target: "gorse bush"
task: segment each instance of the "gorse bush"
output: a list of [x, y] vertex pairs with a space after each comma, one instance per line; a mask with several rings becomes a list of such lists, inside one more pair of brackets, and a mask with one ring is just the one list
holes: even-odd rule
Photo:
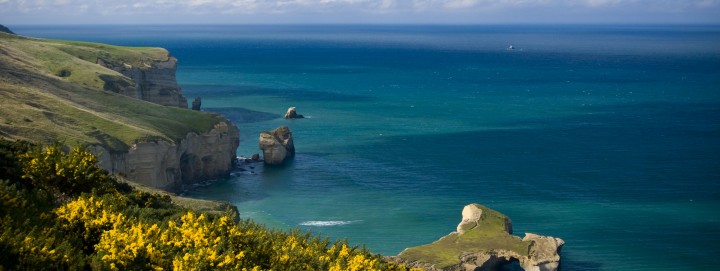
[[73, 147], [68, 154], [63, 153], [59, 144], [40, 148], [36, 148], [27, 153], [20, 155], [20, 163], [23, 173], [22, 177], [30, 181], [33, 186], [45, 190], [58, 196], [76, 196], [83, 192], [89, 192], [93, 189], [102, 189], [107, 187], [110, 183], [107, 173], [97, 165], [96, 157], [85, 148], [79, 146]]
[[[21, 181], [0, 181], [0, 270], [268, 270], [408, 270], [405, 266], [386, 261], [379, 255], [373, 254], [363, 248], [351, 246], [345, 241], [334, 241], [297, 230], [288, 232], [268, 229], [249, 220], [237, 220], [234, 214], [214, 215], [189, 211], [172, 203], [171, 197], [137, 191], [118, 183], [98, 167], [94, 156], [82, 147], [72, 148], [66, 155], [58, 145], [28, 151], [17, 158], [23, 172]], [[22, 181], [32, 184], [23, 187]]]

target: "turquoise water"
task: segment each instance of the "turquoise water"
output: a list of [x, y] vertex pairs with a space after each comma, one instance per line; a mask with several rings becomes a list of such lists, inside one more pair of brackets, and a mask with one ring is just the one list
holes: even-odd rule
[[[90, 27], [10, 26], [17, 33], [33, 36], [96, 41], [124, 45], [164, 46], [179, 58], [178, 80], [188, 97], [202, 96], [204, 110], [225, 113], [241, 130], [240, 156], [258, 153], [258, 132], [286, 124], [293, 132], [298, 156], [286, 167], [272, 168], [262, 166], [187, 192], [193, 197], [226, 200], [238, 205], [242, 216], [278, 228], [301, 228], [369, 247], [374, 252], [392, 255], [406, 247], [429, 243], [455, 229], [463, 206], [476, 201], [511, 216], [516, 234], [531, 232], [564, 238], [562, 270], [715, 270], [720, 264], [720, 138], [720, 27], [714, 26], [108, 26]], [[289, 106], [295, 106], [307, 119], [287, 120], [280, 118]]]

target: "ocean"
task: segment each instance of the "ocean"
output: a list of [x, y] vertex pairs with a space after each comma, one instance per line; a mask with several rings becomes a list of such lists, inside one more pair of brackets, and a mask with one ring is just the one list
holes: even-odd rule
[[[297, 156], [286, 167], [247, 166], [230, 177], [187, 190], [187, 196], [228, 201], [238, 206], [241, 216], [275, 228], [298, 228], [356, 244], [385, 255], [395, 255], [407, 247], [429, 243], [453, 231], [460, 220], [463, 205], [481, 203], [511, 217], [516, 235], [531, 232], [565, 239], [561, 270], [716, 270], [720, 261], [720, 26], [658, 25], [473, 25], [469, 26], [407, 25], [151, 25], [145, 26], [9, 26], [17, 33], [27, 36], [92, 41], [121, 45], [165, 47], [179, 59], [178, 81], [189, 100], [200, 95], [204, 110], [223, 113], [238, 125], [242, 134], [238, 155], [249, 156], [258, 152], [258, 133], [286, 124], [293, 132]], [[291, 105], [307, 118], [287, 120], [281, 117]]]

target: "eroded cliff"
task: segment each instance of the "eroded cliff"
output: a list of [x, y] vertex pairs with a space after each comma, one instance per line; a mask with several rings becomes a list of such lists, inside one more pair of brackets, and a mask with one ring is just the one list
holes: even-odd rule
[[177, 59], [168, 53], [167, 59], [161, 60], [149, 60], [135, 65], [124, 62], [120, 64], [109, 61], [99, 57], [97, 59], [98, 64], [118, 72], [132, 80], [135, 84], [124, 84], [117, 78], [102, 78], [106, 83], [104, 88], [124, 95], [162, 105], [169, 106], [177, 106], [183, 108], [187, 108], [187, 100], [176, 81]]
[[176, 60], [164, 48], [126, 47], [84, 42], [36, 39], [0, 32], [0, 137], [10, 139], [22, 139], [42, 144], [51, 144], [58, 141], [70, 144], [90, 145], [100, 157], [102, 167], [114, 173], [124, 175], [134, 181], [154, 187], [175, 190], [193, 181], [217, 178], [230, 172], [239, 140], [238, 128], [223, 117], [215, 114], [187, 109], [187, 103], [175, 80]]
[[232, 168], [236, 155], [235, 151], [239, 143], [239, 129], [229, 121], [225, 120], [216, 124], [210, 131], [200, 134], [192, 132], [177, 142], [158, 140], [133, 144], [128, 152], [122, 153], [113, 153], [99, 146], [92, 147], [94, 151], [100, 156], [100, 166], [111, 172], [124, 175], [128, 178], [142, 184], [171, 191], [181, 190], [183, 186], [199, 181], [218, 178], [227, 175]]

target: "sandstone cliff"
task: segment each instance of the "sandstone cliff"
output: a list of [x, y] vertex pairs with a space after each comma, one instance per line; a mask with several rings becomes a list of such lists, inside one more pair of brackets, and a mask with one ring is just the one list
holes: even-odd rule
[[429, 270], [485, 271], [502, 270], [515, 270], [512, 265], [516, 265], [526, 271], [554, 271], [558, 269], [560, 261], [560, 250], [564, 243], [563, 239], [527, 233], [522, 239], [512, 234], [512, 225], [508, 217], [484, 206], [477, 204], [466, 205], [462, 213], [463, 217], [456, 231], [431, 244], [406, 249], [396, 257], [389, 257], [394, 261]]
[[176, 59], [163, 48], [115, 46], [97, 43], [36, 39], [0, 32], [0, 138], [28, 140], [40, 144], [51, 144], [56, 141], [93, 146], [95, 153], [100, 155], [101, 166], [111, 172], [126, 176], [133, 181], [154, 187], [175, 190], [193, 181], [225, 176], [231, 170], [239, 140], [238, 128], [220, 115], [187, 109], [186, 101], [175, 80]]
[[182, 139], [177, 142], [170, 142], [163, 140], [135, 143], [127, 153], [113, 153], [99, 146], [92, 147], [100, 158], [100, 166], [113, 173], [124, 175], [129, 179], [144, 185], [171, 191], [181, 190], [183, 186], [198, 181], [219, 178], [227, 175], [232, 168], [239, 142], [239, 129], [228, 120], [217, 123], [209, 132], [200, 134], [194, 133], [189, 133]]
[[261, 132], [259, 139], [259, 146], [263, 151], [264, 163], [270, 165], [279, 165], [283, 163], [288, 159], [292, 158], [295, 154], [294, 142], [293, 141], [292, 134], [287, 126], [281, 126], [272, 131]]
[[128, 63], [116, 64], [99, 57], [97, 59], [97, 64], [108, 68], [118, 72], [132, 80], [135, 84], [125, 84], [121, 79], [115, 78], [103, 78], [106, 83], [104, 88], [124, 95], [162, 105], [169, 106], [175, 106], [183, 108], [187, 108], [187, 101], [176, 81], [177, 59], [168, 54], [166, 60], [154, 60], [134, 65]]

